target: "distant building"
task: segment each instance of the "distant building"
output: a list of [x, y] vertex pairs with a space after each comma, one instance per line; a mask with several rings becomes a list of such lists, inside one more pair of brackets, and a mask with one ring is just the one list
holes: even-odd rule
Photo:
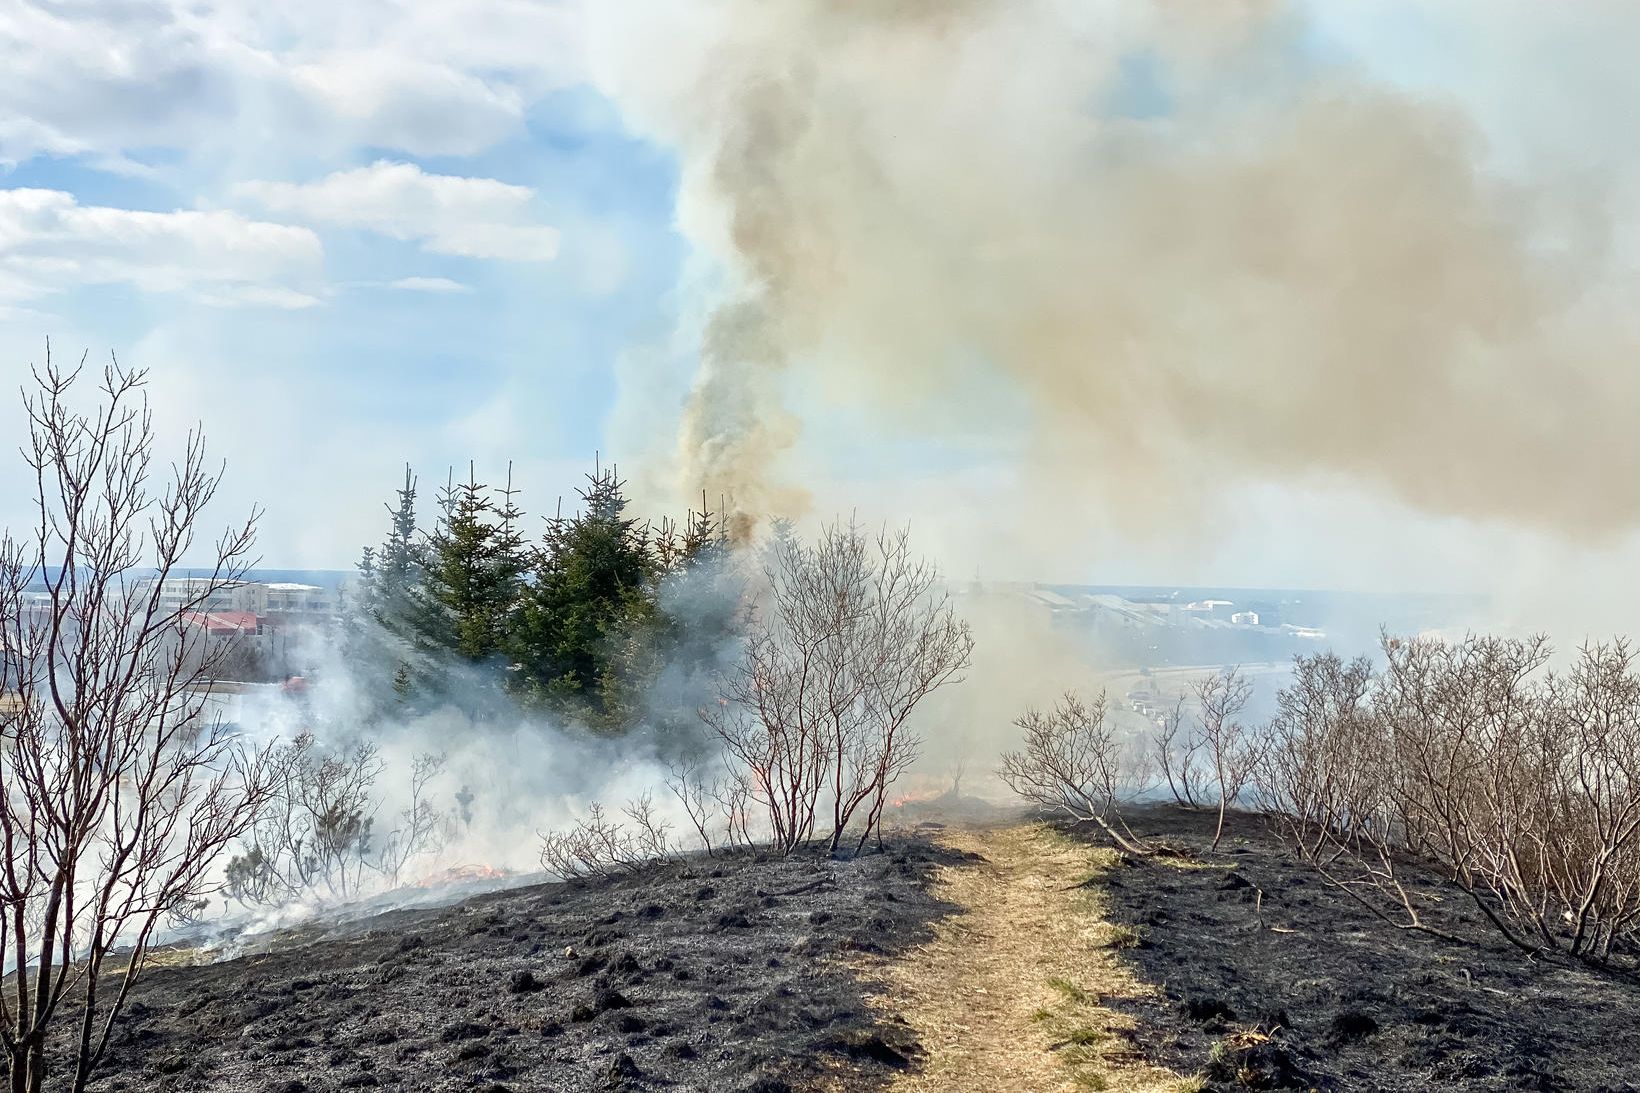
[[1260, 623], [1260, 617], [1257, 612], [1249, 610], [1233, 613], [1230, 617], [1230, 621], [1233, 625], [1252, 626], [1258, 626]]
[[[301, 645], [300, 636], [327, 628], [336, 618], [339, 604], [335, 593], [319, 586], [293, 583], [241, 581], [224, 582], [208, 577], [169, 577], [158, 583], [158, 608], [163, 615], [176, 614], [185, 627], [179, 639], [186, 643], [189, 656], [198, 663], [208, 656], [214, 658], [213, 673], [227, 679], [276, 681], [284, 679], [292, 670], [291, 651]], [[155, 587], [151, 580], [139, 587], [139, 594], [150, 593]], [[232, 643], [232, 650], [219, 651], [223, 643]]]
[[[186, 605], [198, 612], [247, 612], [260, 616], [276, 615], [292, 619], [298, 617], [318, 621], [330, 618], [337, 612], [337, 597], [334, 592], [315, 585], [242, 581], [217, 581], [210, 577], [167, 577], [159, 584], [159, 608], [166, 613], [181, 611]], [[139, 586], [144, 593], [153, 586], [150, 580]]]
[[[261, 585], [243, 581], [223, 581], [209, 577], [168, 577], [158, 581], [158, 606], [161, 613], [170, 614], [180, 611], [187, 607], [197, 611], [256, 611], [261, 605]], [[151, 594], [156, 582], [152, 578], [138, 583], [138, 593], [145, 596]]]
[[265, 613], [271, 615], [308, 616], [329, 616], [335, 614], [338, 606], [336, 593], [318, 586], [294, 583], [270, 583], [262, 586], [265, 591]]

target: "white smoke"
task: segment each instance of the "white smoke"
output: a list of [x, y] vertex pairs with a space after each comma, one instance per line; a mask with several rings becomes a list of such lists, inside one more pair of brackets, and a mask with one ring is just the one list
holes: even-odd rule
[[1483, 132], [1456, 103], [1319, 59], [1304, 11], [1284, 3], [1138, 3], [729, 1], [685, 7], [635, 0], [592, 9], [593, 69], [632, 125], [677, 152], [681, 177], [676, 222], [726, 280], [685, 323], [702, 329], [696, 383], [678, 424], [677, 495], [728, 495], [746, 514], [799, 514], [837, 478], [836, 460], [860, 433], [887, 460], [905, 455], [889, 438], [925, 440], [948, 471], [977, 456], [1013, 469], [1014, 495], [991, 502], [1019, 523], [1057, 522], [1068, 544], [1119, 520], [1124, 535], [1182, 538], [1212, 527], [1228, 490], [1271, 481], [1322, 492], [1342, 486], [1423, 512], [1614, 540], [1640, 521], [1640, 443], [1625, 416], [1640, 390], [1631, 362], [1640, 348], [1598, 193], [1586, 185], [1524, 185], [1496, 174]]

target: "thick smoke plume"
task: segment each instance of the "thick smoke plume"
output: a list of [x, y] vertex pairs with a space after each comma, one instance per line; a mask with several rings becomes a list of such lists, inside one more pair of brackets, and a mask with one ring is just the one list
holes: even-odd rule
[[597, 6], [593, 47], [600, 78], [632, 123], [676, 150], [683, 176], [677, 210], [682, 230], [726, 271], [702, 337], [700, 367], [681, 430], [679, 494], [725, 496], [745, 514], [799, 514], [815, 472], [803, 464], [799, 424], [838, 408], [893, 435], [982, 437], [1026, 469], [1045, 504], [1128, 514], [1192, 509], [1230, 480], [1340, 479], [1430, 512], [1602, 535], [1627, 530], [1640, 514], [1640, 437], [1627, 420], [1640, 388], [1633, 364], [1640, 339], [1612, 298], [1599, 209], [1581, 194], [1512, 186], [1489, 172], [1482, 134], [1455, 108], [1386, 87], [1319, 54], [1300, 14], [1281, 3], [1157, 2], [722, 0], [707, 6], [638, 2]]

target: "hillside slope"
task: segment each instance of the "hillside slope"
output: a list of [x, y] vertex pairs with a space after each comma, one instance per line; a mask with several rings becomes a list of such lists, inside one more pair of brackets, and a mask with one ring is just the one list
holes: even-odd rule
[[872, 1013], [861, 986], [838, 958], [850, 953], [892, 953], [927, 937], [929, 923], [950, 909], [928, 893], [928, 873], [953, 852], [910, 840], [852, 862], [802, 855], [783, 860], [748, 855], [655, 864], [632, 876], [497, 892], [438, 910], [397, 912], [334, 927], [332, 935], [206, 966], [153, 968], [140, 982], [95, 1089], [283, 1093], [345, 1089], [458, 1090], [777, 1090], [846, 1072], [848, 1089], [870, 1089], [918, 1050], [902, 1025]]

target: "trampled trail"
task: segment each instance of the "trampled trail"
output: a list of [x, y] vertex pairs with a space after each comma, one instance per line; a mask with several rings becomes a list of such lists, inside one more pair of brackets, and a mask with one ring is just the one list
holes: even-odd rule
[[1042, 824], [948, 827], [933, 836], [948, 847], [981, 857], [938, 869], [934, 894], [964, 909], [935, 925], [936, 938], [875, 970], [881, 1008], [905, 1017], [928, 1052], [915, 1069], [897, 1075], [890, 1088], [905, 1091], [1045, 1091], [1099, 1089], [1145, 1091], [1190, 1088], [1179, 1076], [1146, 1063], [1131, 1044], [1132, 1019], [1099, 1006], [1101, 999], [1133, 996], [1149, 989], [1135, 978], [1119, 952], [1121, 935], [1105, 922], [1098, 888], [1079, 885], [1113, 863], [1110, 854], [1065, 838]]

